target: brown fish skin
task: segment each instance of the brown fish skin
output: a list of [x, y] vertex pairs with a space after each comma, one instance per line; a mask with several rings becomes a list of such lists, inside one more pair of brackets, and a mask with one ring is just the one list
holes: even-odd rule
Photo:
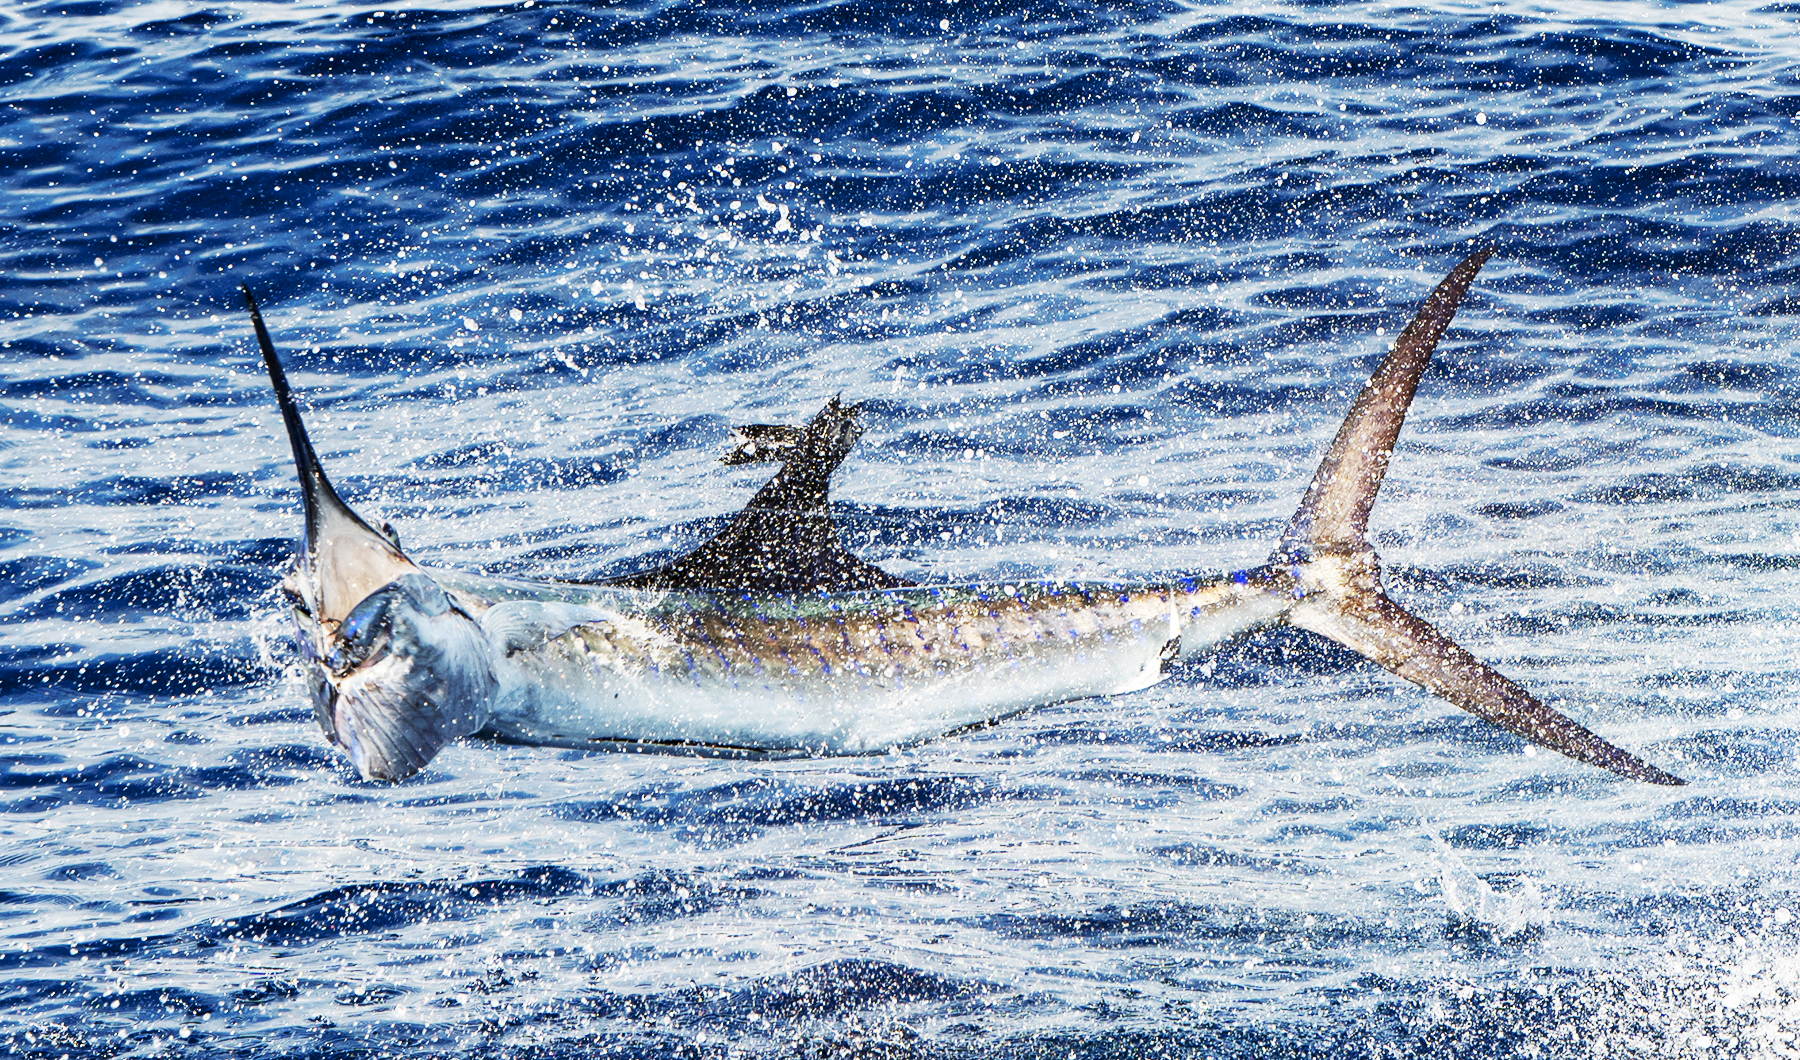
[[914, 680], [953, 669], [1032, 660], [1054, 653], [1101, 650], [1118, 641], [1154, 640], [1158, 646], [1180, 637], [1179, 627], [1268, 593], [1274, 587], [1267, 578], [1239, 585], [1224, 580], [1138, 587], [1084, 584], [1024, 583], [1008, 593], [1003, 586], [954, 587], [861, 594], [854, 600], [839, 598], [807, 617], [763, 613], [733, 614], [710, 608], [659, 614], [652, 624], [670, 639], [693, 673], [715, 677], [740, 669], [761, 672], [781, 666], [800, 678], [827, 678], [840, 673], [867, 674]]
[[1269, 571], [1206, 582], [1191, 580], [1156, 586], [1042, 583], [1007, 586], [946, 586], [777, 598], [695, 592], [636, 595], [594, 586], [582, 602], [569, 598], [549, 604], [518, 600], [494, 604], [482, 620], [504, 645], [492, 722], [495, 733], [518, 741], [575, 746], [623, 743], [741, 748], [794, 753], [863, 753], [915, 742], [1054, 701], [1139, 690], [1165, 679], [1184, 642], [1210, 643], [1278, 619], [1295, 600], [1284, 572]]

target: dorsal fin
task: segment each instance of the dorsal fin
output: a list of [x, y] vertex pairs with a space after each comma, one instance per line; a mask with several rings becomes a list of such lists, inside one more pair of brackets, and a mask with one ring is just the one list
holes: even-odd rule
[[1390, 460], [1392, 450], [1423, 371], [1477, 273], [1493, 252], [1485, 247], [1468, 256], [1434, 290], [1356, 398], [1275, 551], [1270, 562], [1304, 558], [1318, 552], [1365, 551], [1369, 515]]
[[829, 485], [831, 476], [861, 434], [860, 405], [845, 405], [835, 397], [802, 428], [763, 425], [739, 430], [740, 446], [724, 461], [728, 464], [781, 460], [783, 468], [763, 486], [725, 530], [676, 561], [648, 572], [610, 580], [606, 583], [631, 588], [675, 590], [720, 590], [787, 594], [852, 591], [898, 587], [911, 584], [856, 557], [844, 547], [830, 512]]
[[786, 425], [755, 424], [734, 428], [732, 438], [733, 450], [720, 460], [726, 467], [753, 463], [782, 462], [804, 442], [807, 436], [807, 428]]
[[302, 491], [306, 521], [299, 560], [309, 589], [317, 598], [306, 601], [316, 618], [335, 628], [364, 598], [401, 575], [419, 570], [391, 541], [364, 521], [343, 502], [329, 482], [315, 454], [258, 305], [247, 286], [241, 288], [287, 430]]

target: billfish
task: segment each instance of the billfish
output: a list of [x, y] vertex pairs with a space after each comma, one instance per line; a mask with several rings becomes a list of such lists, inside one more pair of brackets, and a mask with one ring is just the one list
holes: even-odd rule
[[1286, 623], [1327, 637], [1510, 733], [1628, 778], [1666, 786], [1685, 783], [1551, 709], [1386, 595], [1366, 526], [1397, 435], [1428, 360], [1490, 250], [1466, 258], [1439, 284], [1362, 388], [1269, 559], [1259, 567], [1218, 577], [1180, 576], [1153, 583], [912, 584], [849, 553], [829, 513], [829, 478], [861, 433], [856, 407], [834, 399], [806, 425], [745, 427], [727, 463], [772, 462], [782, 466], [722, 532], [689, 553], [650, 571], [604, 582], [539, 581], [425, 567], [408, 558], [391, 530], [374, 528], [339, 498], [318, 461], [256, 300], [243, 291], [291, 444], [304, 503], [304, 533], [284, 582], [319, 724], [365, 778], [398, 782], [419, 772], [453, 739], [478, 734], [537, 745], [775, 755], [871, 753], [923, 741], [1045, 704], [1138, 691], [1164, 680], [1179, 656], [1204, 652], [1251, 630]]

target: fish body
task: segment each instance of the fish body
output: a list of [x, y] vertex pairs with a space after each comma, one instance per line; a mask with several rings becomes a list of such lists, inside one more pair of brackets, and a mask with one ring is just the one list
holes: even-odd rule
[[918, 587], [769, 597], [740, 593], [514, 585], [505, 599], [481, 579], [446, 573], [442, 582], [477, 620], [486, 637], [495, 685], [487, 725], [494, 734], [521, 742], [562, 745], [633, 744], [769, 753], [863, 753], [888, 750], [1048, 703], [1141, 690], [1164, 679], [1184, 646], [1195, 652], [1279, 619], [1295, 602], [1279, 585], [1290, 580], [1266, 571], [1210, 580], [1184, 579], [1162, 585], [1036, 582]]
[[1434, 291], [1357, 397], [1267, 565], [1233, 575], [1138, 585], [1048, 582], [977, 585], [913, 585], [848, 553], [829, 515], [829, 478], [861, 433], [855, 408], [834, 399], [804, 427], [751, 426], [727, 463], [778, 461], [783, 467], [719, 535], [662, 567], [601, 585], [508, 578], [420, 567], [340, 499], [318, 463], [256, 302], [244, 292], [299, 467], [306, 528], [287, 589], [321, 727], [366, 777], [398, 781], [421, 771], [451, 739], [481, 732], [534, 745], [659, 748], [770, 755], [877, 752], [1061, 700], [1134, 692], [1161, 681], [1179, 654], [1204, 651], [1253, 628], [1285, 622], [1347, 645], [1396, 674], [1524, 738], [1631, 778], [1661, 784], [1683, 783], [1554, 711], [1387, 596], [1367, 533], [1368, 516], [1421, 373], [1488, 252], [1464, 260]]

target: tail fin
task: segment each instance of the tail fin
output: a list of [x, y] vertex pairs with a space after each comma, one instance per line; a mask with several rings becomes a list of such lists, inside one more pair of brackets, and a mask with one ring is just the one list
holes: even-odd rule
[[305, 529], [300, 559], [307, 590], [315, 597], [307, 601], [316, 618], [336, 628], [365, 597], [400, 576], [418, 569], [387, 537], [374, 530], [341, 500], [329, 482], [315, 454], [256, 300], [245, 285], [242, 290], [287, 430], [301, 486], [305, 511]]
[[1516, 735], [1581, 761], [1635, 780], [1664, 785], [1682, 785], [1686, 782], [1615, 746], [1541, 702], [1505, 676], [1490, 668], [1429, 624], [1400, 607], [1377, 588], [1371, 590], [1321, 593], [1324, 598], [1310, 597], [1291, 613], [1288, 621], [1358, 651], [1399, 676]]
[[1422, 374], [1474, 278], [1493, 252], [1485, 247], [1466, 258], [1435, 289], [1356, 398], [1308, 488], [1276, 552], [1301, 558], [1312, 550], [1365, 550], [1368, 517], [1388, 466], [1392, 450]]
[[1366, 539], [1368, 518], [1419, 379], [1472, 281], [1492, 252], [1485, 248], [1469, 256], [1439, 284], [1355, 400], [1269, 563], [1292, 569], [1305, 596], [1289, 615], [1287, 621], [1350, 647], [1398, 675], [1523, 738], [1629, 778], [1666, 786], [1686, 782], [1616, 747], [1541, 702], [1386, 596], [1380, 584], [1378, 559]]

